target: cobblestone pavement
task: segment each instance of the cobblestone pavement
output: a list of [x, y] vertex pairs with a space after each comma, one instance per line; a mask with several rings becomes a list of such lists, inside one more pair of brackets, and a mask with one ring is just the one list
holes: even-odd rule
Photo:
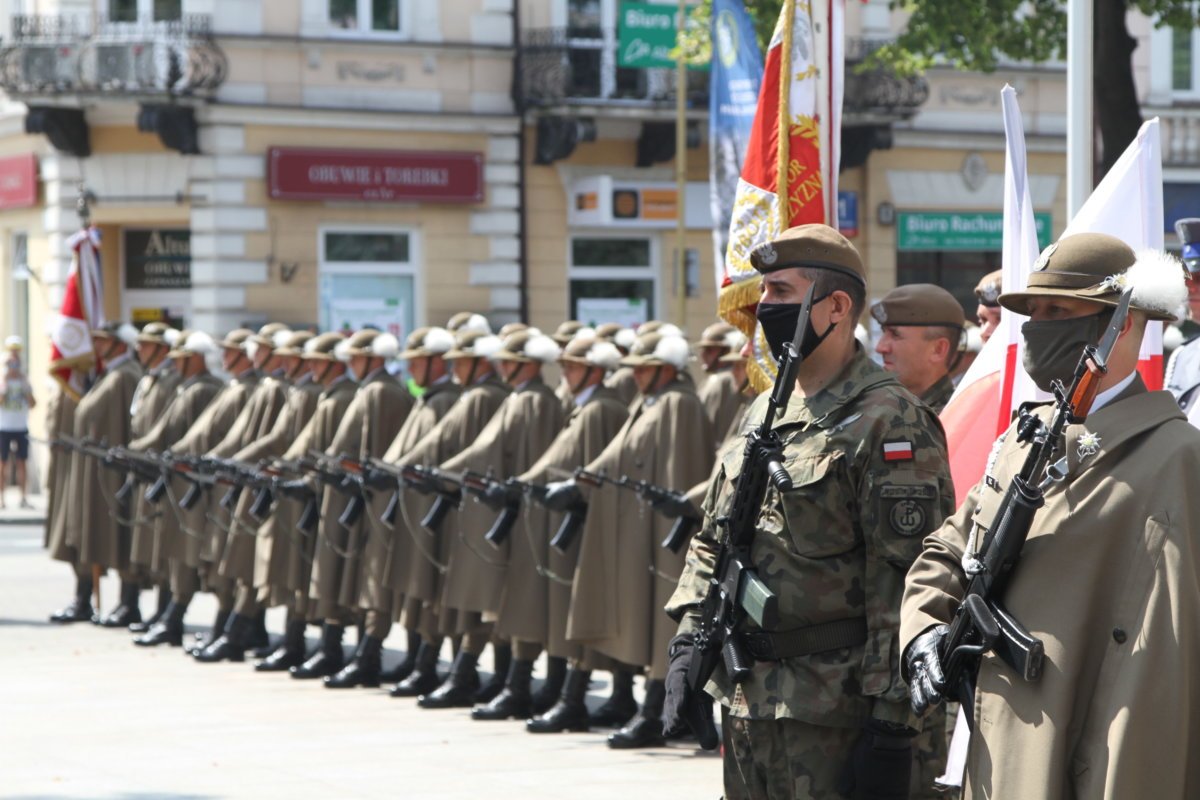
[[[211, 798], [472, 798], [537, 800], [718, 798], [721, 793], [719, 759], [684, 745], [637, 752], [610, 751], [602, 733], [531, 736], [519, 722], [473, 723], [465, 710], [423, 712], [413, 701], [392, 699], [382, 690], [331, 691], [313, 683], [254, 673], [249, 664], [197, 665], [177, 648], [144, 651], [131, 645], [129, 634], [81, 624], [62, 627], [46, 623], [47, 613], [67, 602], [73, 585], [67, 566], [49, 561], [41, 547], [42, 528], [26, 524], [0, 525], [0, 627], [4, 644], [0, 662], [0, 797], [204, 800]], [[207, 596], [194, 602], [186, 623], [195, 631], [211, 621], [215, 606]], [[105, 578], [101, 595], [106, 608], [116, 600], [116, 580]], [[401, 636], [390, 638], [384, 666], [400, 658]], [[272, 611], [267, 620], [273, 635], [282, 632], [282, 611]], [[608, 686], [595, 683], [591, 700], [596, 705]], [[152, 604], [152, 593], [145, 593], [142, 607]]]

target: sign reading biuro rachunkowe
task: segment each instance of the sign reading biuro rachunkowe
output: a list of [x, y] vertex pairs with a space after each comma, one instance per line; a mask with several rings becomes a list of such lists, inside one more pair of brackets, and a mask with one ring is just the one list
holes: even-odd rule
[[275, 147], [268, 150], [268, 185], [271, 198], [278, 200], [341, 200], [371, 202], [475, 203], [483, 200], [483, 154], [475, 152], [397, 151]]
[[[1003, 214], [998, 212], [957, 213], [949, 212], [898, 212], [897, 217], [897, 250], [902, 251], [1001, 251], [1003, 244]], [[1047, 212], [1034, 214], [1039, 247], [1044, 248], [1050, 241], [1052, 216]]]
[[191, 287], [190, 274], [191, 261], [190, 250], [190, 231], [186, 229], [123, 230], [123, 250], [125, 266], [125, 288], [130, 289], [187, 289]]

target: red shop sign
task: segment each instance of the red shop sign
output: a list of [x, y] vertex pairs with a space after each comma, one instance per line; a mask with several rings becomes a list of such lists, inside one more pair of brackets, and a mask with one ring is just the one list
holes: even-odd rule
[[269, 148], [268, 153], [268, 183], [271, 198], [285, 200], [352, 200], [374, 202], [409, 202], [474, 203], [483, 201], [483, 154], [475, 152], [389, 151], [304, 148]]
[[33, 153], [0, 158], [0, 209], [31, 207], [37, 205], [37, 159]]

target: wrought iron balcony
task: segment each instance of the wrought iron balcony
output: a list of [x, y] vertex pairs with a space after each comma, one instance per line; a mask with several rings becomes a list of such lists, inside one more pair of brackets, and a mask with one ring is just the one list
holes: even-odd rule
[[911, 118], [929, 97], [929, 83], [921, 76], [902, 77], [885, 68], [879, 67], [866, 69], [862, 66], [868, 57], [889, 41], [876, 39], [852, 38], [846, 42], [845, 84], [843, 106], [843, 116], [847, 125], [854, 124], [888, 123]]
[[65, 95], [113, 95], [147, 97], [209, 95], [224, 81], [227, 71], [227, 59], [212, 37], [210, 17], [202, 15], [186, 15], [182, 20], [148, 23], [124, 23], [78, 15], [17, 15], [12, 20], [13, 37], [0, 51], [0, 87], [10, 96], [21, 99]]
[[[521, 46], [521, 94], [524, 104], [530, 107], [597, 106], [674, 109], [676, 78], [674, 69], [628, 69], [617, 66], [616, 30], [610, 29], [576, 29], [554, 28], [523, 31]], [[689, 70], [686, 90], [688, 108], [706, 109], [708, 102], [708, 72]]]

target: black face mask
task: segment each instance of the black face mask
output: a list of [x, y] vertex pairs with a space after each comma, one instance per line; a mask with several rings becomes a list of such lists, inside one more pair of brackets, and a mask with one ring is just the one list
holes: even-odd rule
[[[802, 303], [775, 303], [769, 304], [759, 303], [756, 315], [776, 362], [782, 362], [785, 346], [793, 340], [802, 307]], [[823, 334], [817, 334], [810, 317], [800, 345], [800, 354], [806, 359], [831, 333], [837, 323], [831, 324]], [[813, 306], [828, 298], [827, 294], [813, 299]]]
[[1085, 347], [1096, 343], [1111, 320], [1113, 310], [1106, 310], [1093, 315], [1060, 320], [1044, 321], [1030, 321], [1023, 324], [1021, 330], [1025, 343], [1023, 366], [1041, 391], [1051, 392], [1053, 381], [1069, 381]]

